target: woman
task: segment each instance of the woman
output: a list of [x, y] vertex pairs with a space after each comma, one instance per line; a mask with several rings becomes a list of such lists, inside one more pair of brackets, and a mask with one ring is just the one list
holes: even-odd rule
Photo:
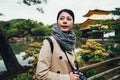
[[[73, 31], [72, 30], [72, 29], [74, 25], [74, 14], [71, 10], [67, 9], [64, 9], [60, 11], [57, 16], [57, 25], [54, 26], [52, 30], [52, 36], [50, 36], [51, 41], [52, 39], [54, 50], [53, 48], [53, 52], [52, 54], [50, 44], [46, 38], [43, 42], [43, 45], [40, 51], [39, 59], [38, 62], [37, 66], [36, 75], [38, 80], [80, 80], [78, 75], [77, 74], [73, 74], [72, 70], [65, 55], [65, 54], [66, 53], [69, 58], [69, 59], [73, 67], [74, 65], [74, 60], [75, 60], [74, 56], [72, 52], [75, 46], [76, 38], [76, 37]], [[64, 52], [61, 48], [61, 45], [63, 49], [64, 47], [65, 53], [64, 54]]]

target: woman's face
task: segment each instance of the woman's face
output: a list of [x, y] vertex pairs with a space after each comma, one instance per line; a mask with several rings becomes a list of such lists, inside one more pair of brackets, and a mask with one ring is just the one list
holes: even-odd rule
[[68, 13], [66, 12], [62, 12], [59, 16], [57, 23], [59, 28], [64, 32], [66, 32], [72, 29], [73, 28], [73, 24], [74, 24], [72, 16]]

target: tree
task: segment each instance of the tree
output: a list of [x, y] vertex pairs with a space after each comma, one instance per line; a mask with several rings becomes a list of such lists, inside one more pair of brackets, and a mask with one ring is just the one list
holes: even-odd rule
[[120, 20], [120, 8], [114, 8], [116, 9], [111, 11], [113, 15], [117, 15], [118, 16], [118, 20]]
[[29, 6], [33, 5], [42, 4], [44, 1], [46, 4], [47, 0], [23, 0], [23, 3]]
[[0, 17], [1, 16], [4, 14], [0, 13]]
[[13, 72], [17, 71], [23, 67], [19, 64], [19, 63], [15, 55], [14, 54], [14, 53], [8, 42], [8, 41], [1, 27], [0, 28], [0, 53], [3, 59], [3, 60], [8, 72]]
[[79, 25], [77, 24], [75, 24], [73, 28], [73, 32], [74, 31], [76, 35], [76, 40], [77, 38], [76, 42], [75, 46], [76, 44], [76, 47], [80, 47], [79, 46], [82, 42], [81, 36], [82, 38], [82, 32], [79, 28]]
[[120, 8], [114, 8], [116, 9], [111, 11], [113, 15], [117, 16], [118, 17], [116, 21], [111, 24], [112, 27], [111, 28], [115, 30], [115, 36], [113, 37], [111, 37], [115, 42], [120, 43], [120, 34], [119, 36], [120, 32]]
[[109, 24], [111, 23], [107, 20], [96, 20], [92, 22], [91, 30], [92, 31], [88, 33], [92, 36], [89, 36], [95, 38], [97, 37], [102, 39], [102, 43], [104, 44], [104, 34], [112, 31], [109, 29]]
[[30, 34], [30, 35], [32, 34], [31, 29], [34, 28], [38, 27], [43, 25], [43, 23], [39, 22], [39, 23], [35, 21], [31, 20], [27, 19], [29, 20], [19, 19], [21, 20], [17, 19], [13, 19], [15, 20], [5, 21], [7, 22], [3, 21], [0, 21], [0, 54], [3, 60], [5, 65], [8, 72], [12, 72], [17, 71], [20, 69], [22, 69], [22, 67], [19, 63], [10, 45], [9, 44], [8, 38], [9, 39], [11, 37], [21, 37], [22, 34], [23, 38], [25, 36]]
[[23, 36], [30, 34], [32, 34], [31, 29], [39, 26], [39, 24], [35, 21], [29, 19], [27, 20], [26, 20], [21, 21], [23, 22], [17, 23], [14, 25]]
[[90, 63], [94, 63], [102, 61], [104, 61], [109, 55], [103, 47], [103, 45], [99, 43], [94, 40], [90, 39], [88, 39], [85, 44], [81, 45], [81, 49], [77, 54], [78, 58], [80, 55], [82, 60], [83, 59], [85, 62]]
[[[47, 3], [47, 0], [23, 0], [23, 3], [29, 6], [42, 4], [43, 3]], [[44, 13], [43, 9], [40, 7], [35, 8], [39, 11], [39, 12]]]
[[33, 28], [32, 31], [32, 35], [37, 36], [45, 36], [50, 35], [51, 31], [49, 27], [47, 26], [38, 26], [40, 27]]
[[[2, 56], [3, 60], [8, 72], [14, 72], [20, 70], [18, 69], [22, 69], [22, 67], [19, 63], [10, 45], [9, 44], [8, 40], [5, 34], [4, 35], [4, 30], [1, 28], [5, 25], [0, 25], [0, 55]], [[30, 5], [28, 6], [35, 4], [35, 5], [40, 4], [46, 1], [47, 0], [23, 0], [23, 3]], [[0, 13], [0, 17], [1, 16], [4, 14]], [[38, 8], [38, 10], [42, 10], [40, 9]]]

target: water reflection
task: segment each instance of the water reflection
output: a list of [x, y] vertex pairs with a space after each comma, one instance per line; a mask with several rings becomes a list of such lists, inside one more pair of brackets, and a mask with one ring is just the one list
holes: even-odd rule
[[[32, 58], [32, 57], [29, 58], [25, 60], [23, 60], [22, 56], [25, 55], [25, 52], [21, 52], [20, 54], [16, 54], [16, 56], [19, 62], [22, 66], [29, 65], [31, 64], [28, 64], [28, 60]], [[0, 60], [0, 71], [5, 71], [6, 70], [3, 60]]]
[[6, 70], [3, 60], [0, 60], [0, 71], [5, 71]]

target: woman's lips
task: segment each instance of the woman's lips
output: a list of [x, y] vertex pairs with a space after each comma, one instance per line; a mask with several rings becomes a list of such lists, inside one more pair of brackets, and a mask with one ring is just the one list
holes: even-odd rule
[[69, 26], [64, 25], [60, 26], [63, 28], [67, 28]]

